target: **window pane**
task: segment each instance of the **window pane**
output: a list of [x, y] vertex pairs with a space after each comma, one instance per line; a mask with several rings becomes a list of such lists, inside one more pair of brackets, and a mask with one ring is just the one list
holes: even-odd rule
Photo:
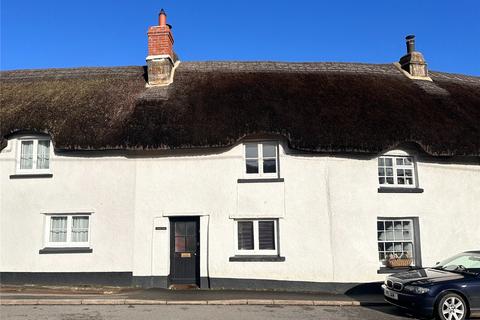
[[409, 166], [413, 165], [413, 161], [412, 158], [404, 158], [404, 165]]
[[385, 158], [385, 166], [391, 166], [393, 165], [392, 158]]
[[262, 250], [274, 250], [275, 248], [275, 242], [274, 221], [260, 221], [258, 222], [259, 226], [259, 249]]
[[386, 180], [387, 184], [393, 184], [394, 182], [394, 181], [393, 177], [388, 177]]
[[72, 220], [72, 237], [71, 241], [74, 242], [87, 242], [88, 240], [89, 217], [73, 217]]
[[391, 168], [386, 168], [386, 175], [389, 176], [393, 176], [393, 169]]
[[66, 242], [67, 238], [67, 217], [51, 217], [50, 220], [50, 242]]
[[253, 250], [254, 248], [253, 231], [253, 222], [251, 221], [239, 221], [237, 222], [238, 232], [238, 249], [241, 250]]
[[395, 230], [394, 237], [395, 235], [395, 240], [403, 240], [403, 231], [399, 230]]
[[50, 141], [48, 140], [40, 140], [39, 142], [38, 140], [37, 161], [37, 169], [48, 169], [49, 167], [49, 151]]
[[266, 173], [275, 173], [276, 171], [276, 160], [274, 159], [263, 160], [263, 172]]
[[413, 257], [413, 244], [409, 242], [405, 243], [404, 244], [404, 251], [411, 257]]
[[276, 145], [268, 144], [263, 144], [263, 157], [266, 158], [276, 158]]
[[393, 252], [394, 246], [394, 244], [390, 242], [386, 242], [388, 243], [385, 243], [385, 247], [386, 251], [390, 251]]
[[246, 172], [249, 173], [257, 173], [259, 172], [258, 167], [258, 160], [246, 160]]
[[378, 234], [378, 240], [381, 241], [385, 241], [386, 239], [386, 232], [384, 231], [379, 231]]
[[183, 236], [176, 236], [175, 239], [175, 252], [185, 252], [186, 250], [186, 244], [185, 237]]
[[256, 144], [246, 144], [245, 146], [245, 150], [246, 158], [258, 158], [258, 145]]
[[184, 222], [175, 222], [175, 236], [184, 236], [186, 233], [186, 223]]
[[379, 184], [385, 184], [386, 182], [384, 177], [380, 177], [379, 180]]
[[191, 252], [195, 252], [196, 250], [196, 244], [195, 237], [193, 236], [187, 236], [186, 239], [186, 247], [187, 251]]
[[20, 166], [20, 169], [32, 169], [33, 167], [33, 141], [22, 141], [21, 144]]
[[406, 178], [405, 181], [405, 183], [409, 185], [413, 185], [413, 179], [411, 178]]
[[405, 179], [403, 178], [398, 178], [397, 180], [397, 184], [405, 184]]
[[386, 240], [394, 240], [394, 231], [387, 231], [386, 234]]
[[385, 176], [385, 169], [383, 168], [378, 168], [378, 175], [381, 176]]
[[382, 221], [377, 221], [377, 231], [383, 231], [385, 227], [384, 226], [384, 222]]
[[380, 243], [379, 242], [378, 247], [379, 252], [385, 251], [385, 245], [384, 243]]
[[378, 165], [380, 166], [384, 166], [384, 158], [379, 158], [378, 161]]
[[406, 169], [405, 171], [405, 175], [409, 177], [413, 176], [412, 175], [412, 170], [410, 169]]
[[195, 222], [186, 222], [186, 235], [192, 236], [195, 235]]
[[399, 165], [403, 165], [404, 161], [403, 162], [403, 158], [396, 158], [396, 164]]
[[405, 174], [404, 175], [404, 170], [402, 169], [397, 169], [397, 176], [404, 176]]
[[403, 226], [404, 230], [412, 231], [412, 222], [408, 220], [403, 222]]
[[411, 232], [409, 231], [403, 231], [403, 239], [406, 240], [410, 240], [412, 239], [411, 234]]

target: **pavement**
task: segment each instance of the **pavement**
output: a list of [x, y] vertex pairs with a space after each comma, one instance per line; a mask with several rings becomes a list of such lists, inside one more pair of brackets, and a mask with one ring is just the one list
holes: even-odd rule
[[1, 285], [0, 290], [0, 305], [263, 305], [306, 306], [381, 306], [386, 304], [381, 294], [337, 294], [318, 292], [295, 292], [273, 291], [236, 290], [216, 290], [210, 289], [204, 290], [200, 289], [190, 290], [148, 289], [140, 289], [113, 287], [69, 287], [35, 286], [11, 286]]

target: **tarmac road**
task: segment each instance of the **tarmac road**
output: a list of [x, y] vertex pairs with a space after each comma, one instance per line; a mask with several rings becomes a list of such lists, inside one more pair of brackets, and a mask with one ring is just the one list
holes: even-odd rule
[[207, 305], [203, 306], [194, 305], [190, 306], [184, 305], [154, 305], [150, 306], [140, 305], [130, 306], [126, 305], [110, 306], [112, 305], [102, 306], [85, 305], [51, 306], [44, 305], [40, 306], [0, 306], [0, 319], [5, 320], [15, 320], [19, 319], [26, 320], [109, 320], [133, 320], [137, 319], [146, 320], [168, 320], [172, 319], [179, 320], [245, 320], [291, 319], [340, 320], [390, 320], [415, 319], [390, 306], [376, 307], [331, 307], [309, 306], [284, 306], [278, 305], [256, 306], [252, 305], [220, 306]]

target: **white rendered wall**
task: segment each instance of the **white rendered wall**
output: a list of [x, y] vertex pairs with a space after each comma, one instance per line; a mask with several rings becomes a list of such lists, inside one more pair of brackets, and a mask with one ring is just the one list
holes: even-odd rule
[[[134, 162], [122, 157], [92, 157], [87, 154], [71, 156], [53, 155], [51, 160], [52, 178], [9, 179], [10, 175], [15, 174], [15, 160], [17, 140], [8, 140], [8, 146], [0, 152], [0, 271], [17, 272], [75, 272], [132, 271], [133, 225], [135, 172]], [[90, 224], [92, 253], [62, 254], [39, 254], [39, 250], [44, 247], [44, 227], [45, 217], [44, 212], [53, 213], [92, 212]]]
[[[169, 216], [190, 215], [200, 216], [201, 276], [217, 278], [247, 278], [325, 282], [364, 282], [384, 279], [384, 275], [378, 275], [376, 217], [419, 217], [423, 265], [432, 265], [437, 261], [461, 251], [480, 248], [480, 165], [441, 164], [417, 162], [419, 185], [425, 192], [408, 194], [378, 193], [377, 159], [299, 155], [280, 147], [281, 176], [286, 181], [271, 183], [237, 183], [237, 178], [244, 178], [243, 144], [227, 150], [172, 152], [142, 152], [129, 157], [111, 156], [55, 156], [52, 160], [53, 179], [9, 179], [15, 168], [15, 141], [11, 140], [8, 147], [0, 152], [1, 184], [1, 250], [0, 271], [130, 271], [139, 276], [167, 276], [169, 272]], [[80, 208], [92, 209], [92, 254], [39, 255], [38, 250], [42, 248], [43, 226], [41, 210], [76, 210]], [[261, 217], [279, 218], [279, 254], [287, 259], [283, 262], [228, 262], [235, 250], [234, 235], [234, 218]], [[20, 239], [25, 226], [29, 230], [28, 241]], [[165, 226], [168, 230], [154, 230]]]

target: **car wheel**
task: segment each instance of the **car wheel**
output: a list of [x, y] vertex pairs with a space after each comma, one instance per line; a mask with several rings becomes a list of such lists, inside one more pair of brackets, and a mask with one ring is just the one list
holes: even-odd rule
[[437, 318], [443, 320], [463, 320], [466, 318], [468, 311], [467, 305], [464, 299], [460, 296], [454, 293], [448, 293], [441, 298], [437, 306]]

